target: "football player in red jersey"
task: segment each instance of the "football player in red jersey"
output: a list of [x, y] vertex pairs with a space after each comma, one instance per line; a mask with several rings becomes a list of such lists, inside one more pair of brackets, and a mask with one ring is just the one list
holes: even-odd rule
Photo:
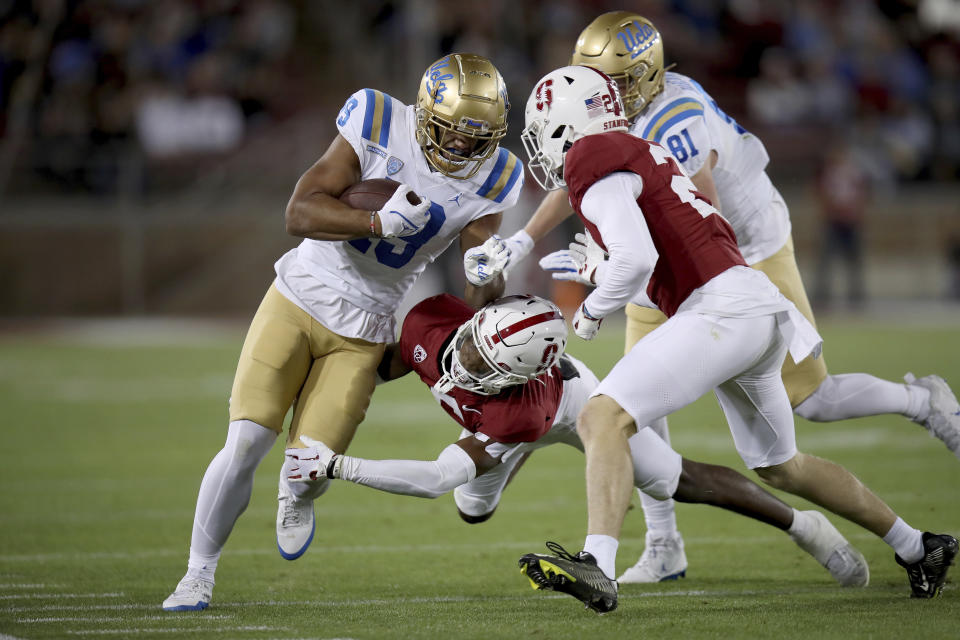
[[571, 580], [588, 581], [596, 587], [580, 600], [599, 610], [612, 610], [617, 604], [605, 596], [612, 587], [619, 534], [630, 498], [632, 474], [628, 440], [636, 430], [714, 390], [726, 417], [742, 461], [771, 486], [803, 497], [874, 532], [895, 550], [897, 562], [906, 568], [914, 597], [933, 597], [939, 593], [959, 544], [952, 536], [924, 533], [908, 525], [842, 466], [797, 451], [791, 405], [779, 372], [787, 351], [795, 362], [820, 351], [821, 339], [814, 328], [762, 273], [746, 266], [732, 229], [661, 145], [630, 135], [616, 83], [601, 71], [585, 66], [567, 66], [551, 72], [539, 81], [527, 101], [523, 139], [534, 178], [547, 190], [567, 187], [571, 204], [594, 241], [609, 254], [605, 277], [576, 310], [573, 320], [575, 334], [588, 340], [596, 336], [603, 318], [631, 301], [653, 302], [669, 319], [637, 343], [598, 385], [579, 416], [577, 428], [585, 448], [587, 470], [588, 532], [583, 551], [576, 556], [528, 554], [521, 559], [527, 574], [538, 573], [544, 588], [558, 588]]
[[[447, 293], [419, 302], [406, 316], [399, 341], [389, 346], [379, 369], [382, 379], [393, 380], [413, 370], [429, 388], [448, 414], [463, 428], [458, 440], [445, 448], [435, 460], [371, 460], [338, 454], [322, 442], [301, 436], [306, 448], [287, 448], [284, 470], [290, 482], [338, 478], [393, 493], [436, 499], [453, 489], [458, 512], [468, 524], [486, 521], [497, 507], [503, 490], [521, 461], [531, 450], [560, 442], [584, 450], [576, 431], [576, 419], [599, 380], [585, 364], [565, 353], [567, 326], [555, 304], [534, 296], [510, 296], [498, 299], [478, 311]], [[823, 564], [837, 581], [846, 586], [863, 584], [869, 575], [865, 560], [819, 511], [798, 512], [731, 468], [685, 460], [648, 427], [632, 435], [628, 441], [632, 468], [632, 485], [661, 500], [667, 498], [722, 507], [786, 530], [798, 545]]]

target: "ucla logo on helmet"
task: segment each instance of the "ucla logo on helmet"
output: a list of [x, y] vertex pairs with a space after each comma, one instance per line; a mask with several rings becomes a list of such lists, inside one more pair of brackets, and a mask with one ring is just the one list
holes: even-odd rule
[[442, 103], [444, 99], [444, 93], [447, 89], [445, 81], [454, 79], [453, 73], [443, 73], [444, 69], [449, 66], [449, 55], [438, 61], [430, 68], [428, 77], [426, 83], [426, 89], [428, 94], [434, 97], [434, 104]]
[[627, 26], [616, 34], [617, 38], [622, 41], [627, 51], [631, 52], [631, 59], [636, 58], [655, 44], [658, 40], [659, 33], [652, 26], [633, 21], [633, 26], [636, 30], [636, 33]]
[[403, 161], [398, 158], [394, 156], [390, 156], [387, 162], [387, 175], [394, 175], [402, 169], [404, 165]]
[[424, 348], [418, 343], [415, 347], [413, 357], [415, 363], [422, 363], [426, 359], [428, 354]]

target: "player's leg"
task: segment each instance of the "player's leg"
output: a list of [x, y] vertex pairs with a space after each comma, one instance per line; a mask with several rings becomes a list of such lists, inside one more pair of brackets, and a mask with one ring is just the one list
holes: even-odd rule
[[230, 425], [225, 446], [215, 457], [206, 471], [199, 491], [192, 534], [188, 572], [175, 591], [162, 605], [165, 610], [179, 611], [204, 609], [211, 598], [215, 571], [221, 551], [237, 519], [247, 506], [251, 493], [255, 470], [270, 449], [282, 427], [283, 419], [305, 376], [310, 360], [304, 332], [308, 325], [306, 315], [284, 298], [271, 285], [252, 321], [241, 352], [230, 400]]
[[[636, 486], [654, 499], [673, 498], [682, 502], [705, 504], [729, 510], [771, 525], [787, 532], [800, 547], [812, 555], [844, 586], [865, 586], [869, 575], [866, 561], [818, 511], [797, 511], [742, 475], [726, 467], [701, 463], [683, 459], [648, 428], [644, 428], [629, 439]], [[662, 557], [663, 571], [667, 573], [671, 568]]]
[[[928, 376], [917, 380], [909, 373], [904, 384], [886, 380], [864, 373], [829, 375], [822, 356], [818, 358], [806, 358], [798, 364], [786, 357], [782, 371], [782, 377], [795, 413], [808, 420], [819, 422], [829, 422], [881, 414], [899, 414], [926, 428], [960, 458], [960, 405], [947, 383], [937, 376]], [[752, 266], [765, 273], [784, 295], [794, 303], [802, 314], [814, 324], [814, 317], [797, 267], [791, 238], [781, 250], [766, 260], [757, 263]]]
[[[345, 452], [365, 414], [375, 386], [376, 370], [382, 356], [384, 345], [340, 336], [311, 319], [310, 349], [314, 359], [296, 401], [286, 447], [303, 447], [300, 436], [305, 435], [324, 444], [337, 453]], [[280, 473], [278, 494], [277, 535], [278, 550], [285, 559], [296, 560], [306, 551], [313, 539], [315, 524], [313, 501], [327, 490], [330, 482], [325, 478], [310, 482], [288, 483], [286, 479], [290, 459], [286, 459]]]
[[[685, 574], [687, 563], [683, 540], [677, 526], [674, 499], [656, 500], [638, 489], [639, 498], [647, 528], [643, 553], [634, 566], [623, 573], [617, 581], [624, 583], [649, 583], [672, 579]], [[663, 323], [667, 318], [661, 311], [628, 303], [626, 307], [625, 354], [639, 341]], [[667, 416], [654, 421], [648, 426], [669, 445], [670, 437]]]
[[[758, 359], [755, 365], [717, 387], [716, 394], [729, 423], [738, 452], [749, 468], [755, 469], [763, 480], [774, 487], [802, 497], [858, 524], [878, 535], [891, 545], [906, 565], [913, 566], [926, 560], [926, 540], [919, 531], [908, 526], [884, 503], [848, 471], [835, 463], [797, 452], [788, 397], [778, 374], [779, 364], [786, 348], [781, 340], [772, 339], [766, 357]], [[932, 546], [945, 545], [949, 554], [950, 540], [956, 555], [956, 540], [936, 537]], [[939, 589], [949, 563], [938, 568], [932, 565], [927, 569], [938, 569]], [[759, 326], [753, 332], [754, 339], [764, 334]]]
[[594, 536], [597, 543], [596, 554], [590, 545], [584, 549], [597, 556], [598, 564], [605, 570], [612, 567], [624, 514], [628, 505], [633, 466], [629, 454], [628, 438], [636, 432], [636, 425], [646, 425], [691, 403], [721, 382], [730, 378], [756, 359], [760, 346], [738, 337], [753, 327], [701, 314], [681, 313], [671, 318], [636, 344], [614, 367], [598, 386], [579, 418], [578, 431], [583, 441], [587, 460], [588, 545]]

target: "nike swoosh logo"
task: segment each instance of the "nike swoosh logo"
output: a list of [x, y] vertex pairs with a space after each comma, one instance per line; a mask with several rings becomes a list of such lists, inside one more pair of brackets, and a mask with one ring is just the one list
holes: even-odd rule
[[481, 414], [481, 411], [467, 406], [468, 405], [461, 405], [463, 411], [469, 411]]

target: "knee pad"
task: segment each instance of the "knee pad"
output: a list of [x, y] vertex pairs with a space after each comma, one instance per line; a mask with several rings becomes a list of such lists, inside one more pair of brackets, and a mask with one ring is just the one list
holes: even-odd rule
[[634, 483], [639, 490], [659, 500], [664, 500], [673, 496], [676, 491], [682, 469], [682, 457], [649, 428], [645, 427], [629, 438], [630, 452], [633, 465]]

